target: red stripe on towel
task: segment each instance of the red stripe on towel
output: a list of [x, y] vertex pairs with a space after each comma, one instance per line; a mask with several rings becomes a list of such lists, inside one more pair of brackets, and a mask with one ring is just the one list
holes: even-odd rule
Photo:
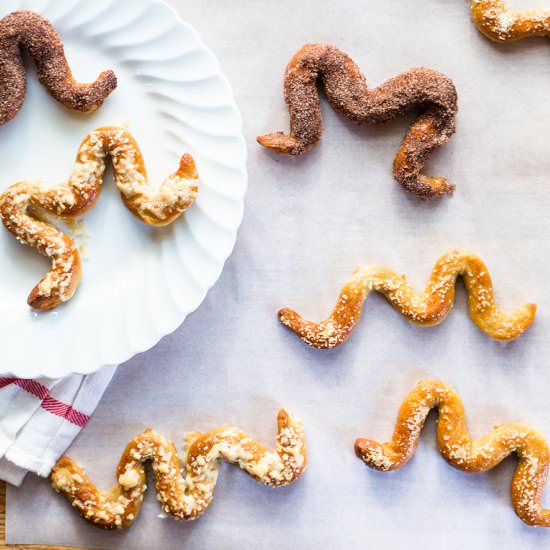
[[74, 424], [80, 427], [84, 427], [89, 420], [89, 416], [75, 409], [71, 406], [56, 399], [50, 396], [50, 391], [47, 387], [32, 379], [24, 379], [4, 377], [0, 377], [0, 389], [12, 384], [16, 384], [24, 390], [41, 400], [41, 407], [48, 412], [57, 416], [61, 417]]

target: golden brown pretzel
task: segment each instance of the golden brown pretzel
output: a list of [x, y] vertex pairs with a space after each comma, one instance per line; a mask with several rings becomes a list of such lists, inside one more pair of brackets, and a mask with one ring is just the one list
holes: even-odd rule
[[152, 430], [148, 430], [131, 441], [125, 449], [117, 468], [117, 485], [108, 492], [98, 490], [78, 465], [68, 457], [62, 458], [52, 470], [51, 477], [54, 489], [64, 494], [85, 520], [105, 529], [118, 529], [130, 526], [139, 512], [144, 493], [146, 489], [144, 463], [151, 461], [158, 499], [164, 511], [176, 519], [193, 520], [203, 514], [212, 500], [218, 473], [217, 459], [222, 457], [238, 466], [259, 482], [272, 487], [280, 487], [292, 483], [298, 479], [306, 467], [306, 453], [305, 440], [301, 421], [293, 418], [284, 408], [278, 414], [278, 433], [275, 452], [270, 452], [239, 429], [230, 427], [217, 429], [204, 433], [195, 432], [186, 435], [186, 452], [182, 477], [181, 466], [174, 445]]
[[456, 278], [462, 276], [466, 287], [471, 318], [479, 329], [497, 340], [511, 340], [522, 334], [533, 322], [536, 311], [536, 304], [527, 304], [512, 314], [504, 314], [495, 306], [491, 278], [484, 263], [472, 253], [462, 250], [452, 250], [441, 257], [434, 266], [429, 283], [421, 294], [416, 294], [405, 278], [384, 267], [371, 267], [357, 269], [342, 289], [337, 303], [331, 315], [324, 321], [317, 323], [306, 321], [295, 311], [285, 308], [279, 311], [280, 321], [298, 335], [304, 342], [313, 347], [324, 349], [336, 347], [348, 339], [360, 319], [364, 302], [371, 291], [381, 292], [395, 309], [412, 323], [424, 326], [436, 325], [445, 319], [453, 306]]
[[56, 100], [71, 109], [87, 113], [92, 112], [99, 108], [107, 97], [117, 86], [117, 80], [113, 71], [102, 72], [93, 84], [80, 84], [74, 80], [65, 56], [63, 43], [53, 26], [44, 18], [36, 13], [28, 11], [18, 11], [10, 14], [0, 20], [0, 125], [4, 124], [16, 116], [24, 101], [26, 90], [25, 70], [20, 49], [25, 49], [35, 60], [39, 80]]
[[29, 306], [39, 310], [49, 310], [70, 299], [78, 286], [81, 276], [81, 263], [78, 251], [72, 240], [55, 228], [33, 215], [33, 209], [38, 208], [64, 219], [78, 217], [90, 209], [95, 203], [100, 193], [107, 157], [111, 158], [116, 183], [126, 207], [138, 218], [149, 225], [162, 226], [172, 222], [193, 203], [197, 194], [198, 177], [193, 158], [188, 153], [182, 156], [178, 170], [166, 179], [158, 190], [148, 184], [143, 157], [135, 140], [126, 129], [112, 126], [96, 129], [86, 137], [80, 146], [73, 172], [68, 181], [58, 185], [36, 180], [26, 180], [9, 187], [0, 197], [0, 219], [9, 231], [22, 243], [33, 247], [52, 260], [52, 268], [31, 292], [28, 299]]
[[400, 409], [391, 442], [382, 444], [361, 438], [355, 441], [355, 453], [371, 468], [384, 472], [399, 469], [407, 463], [415, 452], [423, 425], [431, 409], [437, 408], [439, 412], [437, 435], [439, 449], [444, 458], [451, 466], [468, 473], [481, 473], [490, 470], [514, 452], [519, 460], [512, 480], [511, 493], [514, 510], [521, 520], [529, 525], [550, 527], [550, 510], [543, 509], [541, 503], [547, 476], [550, 456], [548, 446], [542, 432], [525, 424], [515, 423], [496, 426], [493, 431], [478, 441], [473, 443], [467, 430], [463, 406], [457, 394], [449, 387], [441, 382], [428, 380], [420, 382], [407, 396]]
[[322, 122], [317, 84], [318, 78], [323, 85], [327, 99], [333, 108], [344, 117], [359, 124], [373, 125], [389, 121], [413, 109], [419, 109], [420, 115], [410, 128], [394, 161], [394, 175], [397, 181], [409, 191], [424, 199], [431, 198], [453, 191], [454, 186], [442, 178], [429, 178], [420, 173], [429, 155], [437, 148], [446, 143], [454, 132], [457, 109], [457, 97], [455, 88], [451, 80], [442, 74], [427, 68], [414, 68], [395, 77], [376, 88], [369, 89], [362, 73], [350, 57], [335, 46], [323, 44], [311, 44], [305, 46], [295, 54], [286, 69], [284, 89], [285, 99], [289, 109], [291, 130], [289, 136], [279, 131], [256, 138], [260, 144], [277, 152], [294, 155], [300, 155], [311, 149], [322, 136]]
[[514, 11], [509, 9], [503, 0], [471, 0], [471, 14], [476, 27], [488, 38], [497, 42], [513, 42], [527, 37], [538, 36], [550, 37], [550, 10], [538, 9], [533, 9], [526, 11]]

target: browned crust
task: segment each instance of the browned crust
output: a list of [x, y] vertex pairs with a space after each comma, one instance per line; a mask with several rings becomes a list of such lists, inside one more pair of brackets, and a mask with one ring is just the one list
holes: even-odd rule
[[409, 321], [421, 326], [432, 326], [440, 323], [446, 318], [453, 305], [456, 279], [462, 276], [467, 290], [470, 316], [478, 328], [494, 339], [508, 341], [518, 337], [532, 324], [536, 313], [536, 304], [526, 304], [511, 315], [503, 313], [495, 306], [492, 282], [487, 268], [480, 258], [466, 250], [452, 250], [443, 255], [435, 264], [428, 284], [421, 294], [416, 294], [405, 278], [384, 267], [369, 267], [357, 270], [342, 288], [337, 304], [328, 318], [318, 323], [307, 321], [292, 309], [284, 308], [279, 311], [279, 320], [293, 331], [308, 345], [321, 349], [329, 349], [339, 346], [348, 339], [360, 320], [365, 300], [371, 291], [381, 292], [395, 309]]
[[24, 101], [26, 90], [25, 71], [21, 54], [22, 49], [26, 50], [35, 61], [39, 80], [54, 98], [68, 108], [82, 112], [89, 113], [98, 109], [109, 95], [117, 86], [117, 80], [113, 71], [102, 72], [94, 83], [82, 84], [75, 81], [67, 62], [62, 41], [50, 22], [38, 14], [30, 11], [18, 11], [10, 14], [0, 20], [0, 125], [4, 124], [16, 116]]
[[328, 101], [335, 110], [349, 120], [358, 124], [376, 125], [392, 120], [411, 110], [418, 110], [420, 115], [410, 128], [394, 161], [394, 177], [405, 189], [423, 199], [433, 198], [453, 191], [454, 185], [443, 178], [429, 178], [421, 173], [427, 159], [435, 149], [446, 143], [454, 132], [457, 109], [457, 94], [452, 81], [444, 75], [427, 68], [414, 68], [393, 78], [376, 88], [369, 89], [359, 68], [348, 55], [334, 46], [325, 44], [308, 44], [295, 54], [286, 69], [284, 90], [290, 116], [290, 131], [289, 135], [279, 132], [257, 137], [260, 144], [279, 153], [300, 155], [310, 150], [320, 138], [323, 131], [319, 97], [316, 84], [319, 79], [322, 84]]
[[431, 409], [438, 408], [437, 438], [440, 452], [448, 463], [455, 468], [468, 473], [481, 473], [490, 470], [511, 454], [517, 454], [518, 462], [511, 485], [512, 502], [517, 516], [528, 525], [550, 527], [550, 510], [542, 509], [542, 496], [546, 484], [550, 455], [545, 438], [538, 430], [523, 424], [515, 423], [496, 426], [491, 433], [474, 443], [467, 429], [463, 405], [459, 397], [449, 386], [437, 381], [428, 380], [419, 382], [406, 398], [400, 408], [391, 442], [382, 444], [362, 438], [356, 439], [355, 448], [357, 456], [373, 469], [384, 472], [396, 470], [405, 465], [415, 453], [425, 420]]
[[33, 247], [52, 260], [52, 268], [30, 293], [27, 303], [36, 310], [50, 310], [71, 299], [81, 279], [82, 269], [79, 253], [72, 240], [55, 228], [34, 216], [32, 209], [37, 208], [61, 218], [68, 219], [80, 216], [93, 207], [99, 197], [107, 156], [112, 159], [115, 181], [125, 205], [141, 221], [150, 225], [161, 226], [171, 224], [194, 202], [198, 191], [198, 176], [193, 158], [189, 153], [182, 156], [177, 170], [156, 190], [148, 184], [143, 156], [136, 141], [128, 131], [119, 127], [107, 126], [98, 129], [88, 135], [80, 145], [73, 173], [68, 181], [56, 186], [36, 180], [22, 181], [8, 188], [0, 197], [0, 219], [6, 227], [22, 243]]
[[525, 11], [514, 11], [508, 8], [504, 0], [471, 0], [471, 14], [475, 25], [486, 37], [496, 42], [509, 43], [525, 38], [536, 36], [550, 37], [550, 10], [536, 8]]
[[51, 478], [54, 489], [64, 494], [81, 516], [94, 525], [106, 529], [120, 529], [130, 526], [138, 515], [146, 486], [144, 463], [151, 462], [154, 475], [157, 497], [164, 511], [179, 520], [193, 520], [202, 515], [210, 504], [217, 478], [217, 459], [222, 458], [236, 464], [259, 482], [272, 487], [281, 487], [292, 483], [298, 479], [305, 469], [307, 460], [304, 434], [301, 423], [282, 408], [277, 416], [278, 432], [275, 452], [271, 453], [238, 428], [218, 428], [205, 433], [194, 432], [186, 435], [186, 453], [182, 478], [181, 464], [174, 445], [159, 434], [149, 429], [128, 444], [117, 467], [117, 485], [107, 492], [99, 490], [89, 479], [81, 467], [69, 458], [63, 457], [52, 470]]

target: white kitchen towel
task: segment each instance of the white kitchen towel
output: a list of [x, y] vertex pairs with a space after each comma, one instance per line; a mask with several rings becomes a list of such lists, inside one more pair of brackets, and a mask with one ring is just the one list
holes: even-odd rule
[[98, 372], [87, 376], [75, 375], [60, 379], [41, 378], [34, 380], [0, 376], [0, 479], [19, 486], [29, 470], [41, 476], [47, 476], [55, 463], [86, 424], [111, 380], [116, 367], [106, 367]]

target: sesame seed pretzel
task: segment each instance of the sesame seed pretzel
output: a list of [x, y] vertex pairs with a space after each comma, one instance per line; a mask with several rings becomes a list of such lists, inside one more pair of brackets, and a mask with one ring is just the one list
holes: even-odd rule
[[423, 199], [433, 198], [453, 191], [454, 186], [443, 178], [429, 178], [420, 173], [427, 159], [435, 149], [446, 143], [454, 132], [457, 109], [457, 94], [452, 81], [444, 75], [428, 68], [415, 68], [396, 76], [378, 87], [370, 90], [359, 68], [348, 55], [334, 46], [322, 44], [309, 44], [296, 53], [286, 68], [284, 87], [285, 98], [290, 114], [290, 135], [279, 132], [258, 137], [257, 141], [262, 145], [277, 152], [292, 155], [300, 155], [313, 148], [320, 138], [323, 130], [317, 81], [321, 81], [327, 98], [332, 108], [350, 121], [360, 124], [374, 125], [390, 121], [415, 108], [421, 113], [410, 128], [394, 161], [394, 177], [405, 189]]
[[223, 458], [237, 465], [260, 483], [273, 487], [281, 487], [292, 483], [298, 479], [306, 468], [306, 453], [305, 440], [301, 421], [294, 418], [283, 408], [278, 414], [278, 433], [275, 452], [270, 452], [239, 429], [231, 427], [215, 429], [205, 433], [193, 432], [185, 436], [184, 478], [180, 470], [181, 466], [174, 445], [156, 432], [149, 429], [128, 444], [118, 464], [117, 473], [118, 484], [108, 492], [101, 491], [91, 482], [80, 466], [69, 458], [63, 457], [52, 470], [51, 477], [53, 488], [57, 491], [63, 493], [84, 519], [104, 529], [121, 529], [131, 525], [139, 512], [146, 486], [144, 463], [151, 461], [158, 499], [164, 511], [179, 520], [193, 520], [202, 515], [211, 502], [218, 475], [217, 459]]
[[38, 78], [41, 83], [56, 100], [68, 108], [87, 113], [97, 110], [117, 85], [117, 80], [113, 71], [102, 72], [93, 84], [81, 84], [75, 81], [67, 62], [62, 41], [50, 22], [38, 14], [30, 11], [18, 11], [10, 14], [0, 20], [0, 125], [4, 124], [16, 116], [22, 106], [26, 93], [26, 83], [25, 70], [20, 49], [25, 49], [35, 60]]
[[144, 160], [136, 141], [126, 129], [108, 125], [91, 132], [84, 140], [79, 149], [72, 174], [67, 182], [56, 185], [37, 180], [26, 180], [9, 187], [0, 197], [0, 219], [6, 227], [22, 243], [33, 247], [52, 260], [52, 268], [31, 292], [27, 303], [36, 310], [50, 310], [71, 299], [80, 281], [82, 269], [79, 253], [73, 241], [66, 235], [33, 214], [33, 209], [42, 209], [62, 219], [70, 219], [80, 216], [93, 207], [100, 193], [107, 157], [111, 157], [115, 183], [127, 208], [139, 219], [149, 225], [161, 226], [171, 223], [194, 202], [198, 191], [198, 177], [193, 158], [188, 153], [182, 156], [178, 170], [167, 178], [157, 190], [148, 184]]
[[437, 428], [437, 437], [439, 449], [445, 460], [453, 467], [468, 473], [483, 473], [497, 466], [500, 462], [513, 453], [517, 454], [518, 462], [511, 485], [512, 502], [516, 515], [528, 525], [550, 527], [550, 511], [542, 508], [542, 497], [547, 478], [550, 457], [547, 443], [542, 433], [536, 429], [521, 423], [514, 423], [496, 426], [490, 433], [478, 441], [473, 443], [467, 430], [463, 405], [457, 394], [448, 386], [440, 382], [428, 380], [420, 382], [409, 394], [401, 405], [391, 442], [382, 444], [361, 438], [355, 441], [355, 452], [370, 468], [384, 472], [396, 470], [405, 465], [414, 455], [425, 420], [431, 409], [437, 408], [439, 413]]
[[508, 8], [503, 0], [472, 0], [471, 5], [472, 18], [477, 28], [487, 37], [495, 42], [510, 43], [527, 37], [538, 36], [550, 37], [550, 10], [538, 9], [533, 9], [526, 11], [514, 11]]
[[472, 253], [462, 250], [452, 250], [441, 257], [434, 267], [428, 284], [422, 293], [417, 294], [403, 277], [384, 267], [369, 267], [357, 270], [342, 288], [337, 304], [329, 317], [320, 323], [306, 321], [292, 309], [284, 308], [279, 311], [279, 320], [293, 331], [308, 345], [322, 349], [335, 348], [347, 340], [360, 320], [364, 302], [371, 291], [380, 292], [400, 314], [412, 323], [423, 326], [431, 326], [441, 323], [453, 307], [456, 279], [461, 276], [467, 289], [470, 316], [478, 328], [494, 339], [508, 341], [520, 336], [533, 322], [536, 311], [536, 304], [526, 304], [511, 315], [503, 313], [495, 306], [491, 278], [484, 263]]

